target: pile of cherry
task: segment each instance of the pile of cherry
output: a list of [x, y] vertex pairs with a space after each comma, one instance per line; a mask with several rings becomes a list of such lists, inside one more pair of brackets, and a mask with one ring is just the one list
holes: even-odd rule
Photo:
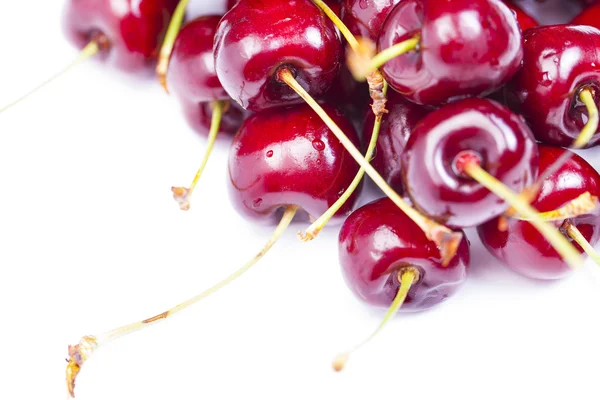
[[[580, 0], [587, 8], [568, 25], [541, 26], [515, 4], [496, 0], [229, 0], [227, 13], [184, 21], [187, 0], [119, 0], [115, 1], [67, 0], [65, 22], [68, 38], [83, 50], [76, 62], [95, 57], [136, 75], [154, 67], [163, 86], [180, 102], [185, 117], [194, 130], [208, 137], [208, 150], [190, 187], [173, 187], [173, 196], [183, 210], [190, 209], [192, 195], [217, 135], [233, 135], [228, 168], [231, 200], [239, 212], [255, 221], [280, 219], [275, 231], [262, 250], [238, 271], [195, 297], [153, 317], [86, 338], [69, 348], [67, 379], [69, 393], [74, 396], [75, 379], [88, 358], [100, 345], [169, 317], [224, 287], [249, 269], [269, 250], [296, 216], [313, 223], [298, 236], [304, 241], [314, 239], [328, 221], [345, 219], [339, 237], [339, 255], [343, 274], [350, 288], [364, 301], [388, 310], [380, 326], [368, 340], [398, 311], [421, 311], [437, 305], [455, 293], [468, 276], [469, 243], [461, 229], [475, 226], [486, 249], [510, 268], [532, 279], [561, 279], [583, 263], [586, 254], [600, 262], [593, 248], [600, 236], [600, 175], [583, 159], [564, 147], [584, 149], [599, 144], [598, 109], [600, 102], [600, 2]], [[387, 196], [353, 211], [366, 173]], [[334, 368], [341, 371], [351, 352], [336, 356]]]

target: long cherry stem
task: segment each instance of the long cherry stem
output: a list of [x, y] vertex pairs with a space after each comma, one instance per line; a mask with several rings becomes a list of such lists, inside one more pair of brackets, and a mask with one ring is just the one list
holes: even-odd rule
[[540, 218], [538, 211], [534, 209], [531, 205], [486, 171], [476, 162], [468, 162], [463, 167], [465, 173], [502, 199], [510, 204], [518, 213], [526, 218], [550, 243], [563, 258], [571, 267], [577, 267], [582, 266], [584, 261], [581, 255], [571, 243], [557, 229]]
[[166, 79], [167, 72], [170, 59], [173, 48], [184, 18], [187, 5], [190, 0], [180, 0], [174, 12], [168, 27], [159, 55], [158, 62], [156, 68], [156, 73], [160, 83], [168, 94], [168, 87]]
[[367, 174], [384, 193], [408, 216], [421, 228], [429, 240], [433, 240], [440, 249], [444, 265], [447, 265], [456, 253], [459, 244], [462, 239], [462, 234], [455, 232], [444, 226], [426, 217], [401, 198], [387, 183], [381, 176], [369, 163], [360, 152], [317, 102], [308, 94], [296, 80], [291, 72], [288, 68], [284, 67], [277, 70], [277, 78], [292, 88], [320, 117], [336, 137], [360, 166], [364, 169]]
[[216, 101], [212, 103], [212, 116], [211, 125], [208, 137], [207, 147], [203, 156], [201, 164], [197, 171], [195, 176], [189, 188], [183, 187], [173, 187], [171, 188], [174, 198], [179, 205], [180, 209], [186, 211], [190, 209], [190, 200], [194, 190], [207, 164], [219, 132], [221, 122], [226, 103], [222, 101]]
[[[298, 235], [301, 240], [305, 242], [312, 240], [317, 237], [320, 232], [331, 218], [333, 217], [346, 202], [354, 192], [364, 177], [365, 172], [364, 168], [361, 167], [348, 188], [345, 191], [342, 195], [329, 209], [316, 220], [303, 232], [299, 232]], [[383, 113], [375, 118], [372, 134], [365, 156], [365, 160], [371, 161], [375, 151], [383, 117]], [[385, 83], [383, 91], [385, 96], [387, 92], [387, 83]]]
[[[588, 88], [583, 88], [579, 94], [579, 98], [586, 107], [588, 115], [588, 120], [584, 127], [571, 146], [574, 149], [580, 149], [586, 146], [598, 130], [600, 120], [598, 108], [595, 102], [595, 93], [594, 89]], [[520, 195], [528, 202], [532, 202], [535, 198], [541, 189], [543, 182], [560, 169], [564, 164], [570, 160], [574, 153], [571, 151], [565, 151], [562, 155], [553, 162], [536, 180], [532, 185], [524, 190]], [[506, 213], [507, 216], [512, 216], [516, 213], [512, 206]]]
[[99, 52], [101, 47], [97, 41], [94, 40], [90, 42], [81, 50], [76, 59], [60, 71], [37, 86], [14, 101], [0, 109], [0, 114], [22, 102], [30, 96], [62, 76], [70, 70], [83, 62], [88, 60], [94, 56]]
[[332, 365], [334, 370], [338, 372], [343, 370], [351, 354], [358, 350], [373, 339], [386, 325], [393, 316], [398, 312], [408, 296], [408, 293], [413, 284], [419, 279], [419, 274], [417, 269], [411, 267], [405, 268], [398, 272], [398, 281], [400, 282], [400, 286], [394, 299], [376, 330], [369, 335], [366, 339], [361, 342], [349, 351], [338, 354], [335, 358]]
[[600, 265], [600, 256], [593, 247], [581, 233], [577, 227], [571, 222], [567, 220], [563, 223], [562, 228], [566, 230], [567, 233], [584, 251], [597, 265]]
[[269, 251], [282, 235], [290, 224], [298, 210], [297, 206], [288, 206], [285, 211], [276, 229], [261, 251], [242, 267], [212, 287], [176, 306], [166, 311], [149, 318], [137, 322], [122, 326], [99, 335], [93, 336], [84, 336], [78, 345], [73, 346], [69, 346], [69, 357], [67, 369], [67, 384], [70, 395], [74, 397], [75, 380], [80, 371], [83, 364], [98, 347], [121, 337], [127, 334], [140, 330], [174, 315], [195, 304], [201, 300], [215, 293], [240, 277], [259, 261]]

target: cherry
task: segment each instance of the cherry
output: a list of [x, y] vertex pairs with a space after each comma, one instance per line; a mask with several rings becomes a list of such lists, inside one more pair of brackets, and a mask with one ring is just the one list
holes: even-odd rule
[[505, 0], [504, 2], [507, 6], [509, 8], [515, 13], [517, 20], [522, 31], [535, 27], [540, 25], [536, 20], [517, 5], [513, 1], [509, 0]]
[[353, 35], [367, 38], [373, 41], [377, 40], [381, 28], [387, 16], [392, 9], [401, 0], [344, 0], [342, 7], [342, 19], [344, 23], [352, 33]]
[[[403, 187], [401, 169], [401, 156], [404, 151], [409, 136], [415, 127], [430, 111], [426, 108], [405, 100], [403, 96], [395, 92], [391, 91], [388, 95], [388, 100], [386, 105], [389, 112], [385, 117], [382, 122], [374, 158], [371, 160], [371, 164], [392, 187], [397, 192], [403, 192]], [[375, 117], [370, 108], [366, 114], [364, 125], [363, 137], [367, 138], [371, 138]]]
[[600, 30], [600, 3], [598, 3], [589, 7], [585, 9], [577, 16], [571, 21], [571, 25], [585, 25], [594, 27]]
[[278, 79], [277, 72], [282, 69], [290, 70], [303, 87], [314, 96], [320, 96], [327, 91], [339, 72], [343, 48], [340, 38], [334, 26], [310, 0], [242, 0], [226, 14], [219, 25], [215, 39], [215, 63], [218, 77], [227, 93], [244, 108], [254, 111], [260, 111], [274, 106], [287, 105], [301, 102], [300, 97], [284, 83]]
[[[506, 230], [500, 230], [497, 218], [478, 227], [478, 233], [484, 245], [488, 251], [516, 272], [532, 278], [543, 279], [559, 279], [570, 273], [572, 269], [557, 252], [553, 249], [545, 238], [539, 234], [528, 221], [510, 218]], [[541, 190], [531, 205], [541, 212], [548, 212], [562, 207], [585, 193], [596, 197], [600, 196], [600, 176], [590, 164], [576, 154], [572, 154], [566, 163], [562, 164], [560, 169], [543, 181]], [[552, 222], [570, 239], [571, 226], [576, 228], [590, 245], [597, 243], [600, 237], [600, 217], [596, 208], [593, 213], [583, 213], [570, 218], [562, 217]], [[544, 172], [568, 150], [542, 145], [539, 147], [540, 159], [540, 173]], [[575, 241], [575, 245], [580, 252], [584, 251]], [[592, 206], [597, 206], [595, 200]]]
[[381, 52], [359, 75], [381, 66], [381, 71], [392, 88], [404, 95], [407, 99], [420, 104], [434, 106], [464, 97], [487, 95], [505, 84], [520, 67], [522, 59], [521, 33], [514, 14], [502, 2], [485, 0], [463, 0], [441, 1], [405, 0], [396, 5], [387, 18], [381, 30], [378, 45]]
[[[505, 95], [511, 107], [519, 110], [529, 123], [537, 139], [545, 143], [561, 146], [589, 147], [598, 143], [600, 139], [597, 122], [597, 108], [600, 103], [600, 54], [597, 47], [600, 42], [600, 30], [591, 27], [556, 25], [530, 29], [524, 33], [524, 58], [523, 67], [505, 88]], [[595, 127], [593, 121], [592, 114], [596, 115]], [[573, 143], [577, 138], [579, 143]], [[586, 132], [582, 132], [586, 126]]]
[[[317, 217], [326, 211], [341, 195], [349, 185], [358, 171], [358, 166], [347, 153], [344, 148], [314, 111], [308, 105], [297, 105], [290, 109], [279, 109], [262, 112], [249, 117], [241, 127], [233, 142], [229, 161], [230, 191], [233, 204], [240, 213], [256, 220], [270, 220], [272, 216], [279, 208], [292, 205], [300, 207], [312, 217]], [[334, 121], [347, 133], [349, 138], [357, 145], [358, 138], [351, 123], [335, 108], [325, 105], [324, 108]], [[339, 211], [338, 215], [348, 214], [359, 193], [355, 192]]]
[[486, 188], [457, 170], [458, 157], [466, 150], [476, 153], [482, 167], [515, 191], [519, 192], [532, 183], [537, 173], [538, 157], [537, 146], [530, 130], [518, 115], [514, 114], [507, 108], [493, 101], [485, 99], [466, 99], [445, 106], [429, 114], [415, 127], [409, 138], [401, 158], [401, 167], [407, 192], [415, 204], [427, 214], [435, 219], [457, 227], [467, 227], [476, 226], [503, 213], [509, 207]]
[[83, 48], [93, 42], [99, 46], [99, 56], [106, 61], [125, 71], [138, 72], [154, 66], [162, 40], [172, 14], [177, 6], [178, 0], [140, 0], [136, 1], [128, 0], [105, 1], [91, 0], [68, 0], [65, 11], [64, 22], [64, 28], [67, 36], [78, 48]]
[[[352, 213], [344, 223], [339, 235], [339, 256], [343, 275], [348, 286], [359, 298], [372, 305], [389, 309], [377, 331], [351, 351], [356, 350], [373, 337], [397, 311], [412, 312], [426, 310], [444, 301], [455, 293], [466, 279], [470, 260], [468, 241], [463, 237], [455, 256], [444, 267], [438, 247], [427, 238], [414, 222], [388, 199], [379, 199], [364, 206]], [[349, 356], [350, 352], [339, 354], [334, 363], [334, 368], [338, 371], [342, 369]]]

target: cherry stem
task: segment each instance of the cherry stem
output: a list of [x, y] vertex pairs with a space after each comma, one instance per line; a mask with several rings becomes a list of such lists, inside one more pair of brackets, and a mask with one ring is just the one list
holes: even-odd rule
[[168, 93], [168, 87], [166, 77], [172, 51], [184, 18], [187, 5], [190, 0], [180, 0], [174, 12], [170, 22], [160, 51], [156, 69], [156, 74], [160, 83], [166, 92]]
[[67, 383], [70, 395], [74, 397], [75, 380], [83, 364], [98, 347], [126, 335], [147, 327], [155, 323], [166, 319], [195, 304], [201, 300], [215, 293], [240, 277], [259, 261], [273, 246], [283, 234], [290, 224], [298, 210], [297, 206], [288, 206], [274, 232], [261, 251], [242, 267], [212, 287], [176, 306], [166, 311], [149, 318], [137, 322], [122, 326], [112, 330], [96, 336], [84, 336], [78, 345], [74, 346], [69, 346], [69, 357], [67, 369]]
[[577, 227], [571, 222], [567, 220], [563, 223], [562, 228], [566, 230], [567, 233], [584, 251], [597, 265], [600, 265], [600, 256], [593, 247], [581, 233]]
[[[584, 127], [571, 146], [574, 149], [580, 149], [588, 143], [597, 131], [599, 126], [599, 112], [595, 102], [593, 89], [589, 88], [585, 88], [579, 92], [580, 101], [585, 104], [588, 114], [588, 120]], [[541, 189], [543, 182], [560, 169], [564, 164], [570, 160], [574, 153], [570, 151], [565, 151], [562, 155], [551, 164], [536, 180], [534, 184], [524, 190], [521, 195], [526, 201], [531, 202], [533, 201]], [[516, 213], [512, 206], [505, 215], [512, 216]]]
[[[364, 168], [361, 167], [348, 188], [345, 191], [342, 195], [331, 207], [309, 226], [304, 232], [299, 232], [298, 235], [301, 240], [305, 242], [315, 239], [327, 223], [340, 209], [354, 192], [360, 183], [364, 176], [365, 172]], [[383, 117], [383, 113], [375, 118], [372, 134], [367, 150], [365, 154], [365, 159], [370, 161], [373, 157], [377, 143], [378, 138]], [[385, 81], [383, 91], [386, 95], [388, 86]]]
[[288, 68], [284, 67], [277, 70], [277, 76], [280, 81], [285, 83], [297, 93], [315, 111], [358, 164], [364, 169], [367, 174], [384, 193], [410, 218], [422, 229], [428, 239], [436, 243], [440, 250], [443, 262], [443, 265], [447, 265], [456, 253], [459, 244], [462, 239], [462, 234], [455, 232], [444, 226], [426, 217], [401, 198], [387, 183], [381, 176], [369, 163], [360, 152], [317, 102], [312, 98], [296, 80], [291, 72]]
[[412, 286], [419, 278], [419, 273], [417, 269], [413, 267], [406, 267], [398, 271], [397, 278], [400, 283], [400, 286], [394, 299], [376, 330], [365, 339], [349, 351], [338, 354], [335, 358], [332, 365], [334, 370], [337, 372], [343, 370], [351, 354], [358, 350], [374, 338], [400, 309], [404, 303]]
[[342, 21], [324, 1], [320, 0], [313, 0], [316, 6], [320, 8], [340, 31], [348, 43], [348, 44], [353, 51], [357, 52], [359, 48], [359, 43], [356, 38]]
[[62, 76], [70, 70], [83, 62], [88, 60], [97, 54], [101, 48], [100, 44], [96, 40], [92, 40], [81, 50], [76, 59], [60, 71], [14, 101], [0, 109], [0, 114], [22, 102], [30, 96]]
[[218, 135], [223, 113], [227, 102], [219, 101], [215, 101], [211, 103], [212, 109], [212, 116], [211, 125], [208, 137], [207, 148], [205, 152], [201, 163], [192, 182], [188, 188], [182, 187], [172, 187], [171, 189], [175, 200], [179, 205], [180, 209], [186, 211], [190, 209], [190, 200], [193, 192], [207, 164]]
[[[420, 42], [420, 34], [418, 34], [413, 37], [404, 41], [398, 43], [380, 52], [372, 57], [359, 59], [349, 63], [349, 68], [356, 79], [364, 81], [369, 74], [383, 66], [384, 64], [393, 59], [408, 52], [418, 49]], [[374, 45], [371, 41], [363, 39], [361, 42], [361, 53], [367, 54], [375, 49]]]
[[546, 239], [571, 267], [578, 267], [582, 266], [584, 261], [581, 255], [573, 245], [554, 227], [542, 219], [537, 211], [526, 201], [520, 196], [512, 191], [500, 181], [488, 173], [476, 162], [468, 162], [463, 167], [464, 172], [472, 178], [502, 199], [510, 204], [518, 213], [526, 218]]
[[[538, 215], [541, 219], [548, 222], [553, 221], [557, 221], [566, 219], [579, 217], [579, 216], [591, 213], [598, 205], [598, 197], [592, 196], [589, 192], [585, 192], [565, 205], [555, 210], [544, 212], [540, 212]], [[527, 221], [528, 219], [518, 215], [513, 218]]]

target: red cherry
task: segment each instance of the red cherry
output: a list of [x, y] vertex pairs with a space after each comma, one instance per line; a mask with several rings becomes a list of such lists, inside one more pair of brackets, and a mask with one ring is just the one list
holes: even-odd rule
[[[388, 99], [386, 106], [389, 112], [385, 116], [382, 121], [376, 148], [376, 154], [370, 163], [392, 187], [396, 192], [403, 193], [403, 187], [401, 169], [401, 156], [404, 151], [406, 144], [411, 133], [415, 128], [415, 126], [431, 111], [424, 107], [408, 101], [402, 96], [395, 92], [391, 91], [388, 94]], [[364, 141], [367, 142], [371, 139], [375, 117], [370, 107], [366, 113], [363, 132]]]
[[[243, 214], [257, 220], [269, 219], [279, 208], [292, 205], [300, 207], [311, 216], [317, 217], [324, 213], [342, 194], [352, 181], [358, 170], [358, 166], [323, 122], [308, 105], [298, 105], [291, 108], [265, 111], [249, 117], [243, 124], [233, 142], [229, 160], [230, 192], [234, 206]], [[327, 112], [356, 145], [358, 138], [351, 124], [338, 110], [328, 106], [323, 106]], [[351, 210], [359, 191], [355, 192], [339, 211], [337, 215], [344, 215]]]
[[305, 89], [314, 96], [320, 96], [327, 91], [339, 72], [343, 50], [341, 40], [335, 27], [310, 0], [242, 0], [226, 14], [219, 25], [215, 39], [215, 63], [218, 77], [228, 94], [244, 108], [254, 111], [258, 111], [277, 106], [301, 103], [301, 99], [288, 85], [278, 80], [277, 73], [282, 66], [292, 71], [296, 78]]
[[399, 287], [398, 272], [403, 268], [412, 267], [417, 269], [420, 279], [413, 285], [401, 310], [406, 311], [421, 311], [437, 305], [455, 293], [466, 278], [469, 261], [469, 248], [467, 240], [463, 238], [456, 254], [447, 266], [442, 265], [439, 251], [436, 245], [427, 239], [421, 230], [400, 210], [389, 199], [385, 198], [368, 204], [353, 212], [343, 224], [339, 237], [339, 255], [344, 277], [348, 285], [357, 296], [368, 303], [380, 307], [388, 308], [395, 297]]
[[352, 33], [353, 35], [368, 38], [373, 41], [377, 41], [378, 36], [385, 19], [395, 4], [399, 3], [401, 0], [344, 0], [342, 7], [342, 19], [344, 23]]
[[100, 48], [100, 57], [110, 63], [123, 70], [134, 72], [148, 69], [154, 66], [163, 37], [166, 31], [172, 14], [179, 0], [140, 0], [136, 1], [128, 0], [105, 1], [91, 0], [68, 0], [65, 11], [64, 20], [64, 27], [67, 37], [79, 48], [83, 48], [91, 42], [96, 41]]
[[[597, 108], [600, 104], [600, 53], [597, 48], [600, 41], [600, 30], [591, 27], [556, 25], [533, 28], [524, 33], [524, 58], [523, 67], [505, 88], [505, 95], [511, 106], [519, 110], [528, 121], [537, 139], [545, 143], [561, 146], [571, 146], [587, 122], [589, 117], [586, 107], [580, 100], [580, 92], [585, 89], [589, 89]], [[599, 129], [595, 128], [595, 134], [585, 147], [593, 146], [600, 141]]]
[[493, 101], [485, 99], [466, 99], [445, 106], [427, 115], [415, 128], [410, 136], [402, 157], [401, 166], [407, 193], [418, 207], [426, 214], [437, 220], [456, 227], [467, 227], [476, 226], [505, 212], [509, 206], [485, 187], [465, 175], [461, 169], [461, 155], [470, 154], [476, 158], [478, 164], [490, 174], [514, 191], [520, 192], [534, 182], [538, 166], [538, 150], [533, 135], [522, 119], [507, 108]]
[[[560, 279], [573, 270], [554, 249], [543, 236], [541, 236], [529, 222], [511, 218], [505, 231], [499, 229], [498, 220], [494, 219], [479, 227], [478, 232], [482, 242], [489, 252], [516, 272], [532, 278], [541, 279]], [[596, 197], [600, 196], [600, 175], [582, 158], [575, 154], [556, 172], [543, 181], [541, 190], [532, 205], [541, 212], [556, 210], [586, 192]], [[572, 218], [553, 221], [554, 225], [559, 228], [567, 221], [576, 227], [591, 245], [596, 244], [600, 237], [600, 217], [597, 211], [593, 214], [586, 214]], [[540, 175], [568, 150], [541, 145], [539, 149], [540, 155]], [[575, 242], [578, 251], [584, 252]], [[560, 230], [566, 234], [565, 229]]]
[[378, 45], [381, 51], [413, 38], [418, 38], [418, 46], [413, 50], [391, 59], [382, 66], [381, 70], [391, 87], [416, 103], [435, 106], [459, 98], [471, 96], [483, 96], [492, 92], [508, 81], [521, 65], [522, 56], [521, 33], [514, 14], [501, 2], [486, 0], [447, 0], [441, 1], [405, 0], [396, 5], [389, 15], [381, 30]]
[[589, 7], [585, 9], [577, 16], [571, 21], [571, 25], [585, 25], [594, 27], [600, 30], [600, 3]]
[[541, 25], [535, 19], [518, 6], [511, 0], [504, 0], [504, 2], [507, 6], [509, 8], [515, 13], [517, 20], [522, 31]]

